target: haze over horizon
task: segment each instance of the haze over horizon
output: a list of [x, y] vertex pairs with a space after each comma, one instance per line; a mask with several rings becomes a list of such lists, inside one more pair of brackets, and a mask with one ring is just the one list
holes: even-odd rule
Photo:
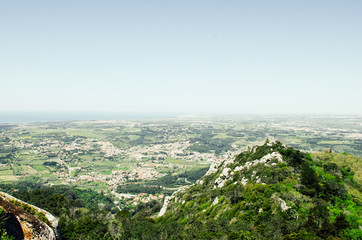
[[0, 6], [0, 52], [0, 112], [103, 112], [221, 114], [349, 114], [362, 115], [362, 87], [362, 1], [356, 1], [220, 1], [155, 1], [25, 1], [1, 1]]

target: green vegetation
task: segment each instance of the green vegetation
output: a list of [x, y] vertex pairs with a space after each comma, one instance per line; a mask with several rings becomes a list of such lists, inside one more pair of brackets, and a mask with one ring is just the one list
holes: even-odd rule
[[27, 212], [35, 216], [39, 219], [45, 223], [49, 225], [49, 221], [46, 217], [44, 213], [40, 212], [36, 209], [30, 205], [16, 200], [8, 200], [12, 203], [17, 206], [18, 206]]
[[172, 194], [173, 191], [171, 190], [167, 190], [160, 186], [149, 185], [143, 184], [130, 184], [126, 185], [122, 185], [118, 186], [117, 190], [115, 190], [119, 193], [137, 194], [142, 193], [153, 194], [165, 194], [169, 195]]
[[[280, 117], [244, 116], [246, 117], [194, 118], [159, 120], [126, 121], [62, 122], [0, 126], [0, 187], [5, 191], [25, 201], [45, 209], [60, 217], [60, 225], [65, 239], [231, 239], [356, 239], [360, 237], [362, 195], [361, 190], [362, 179], [361, 118], [357, 117], [336, 118], [332, 117]], [[291, 147], [285, 147], [279, 142], [252, 148], [236, 156], [233, 162], [226, 166], [232, 171], [276, 151], [283, 157], [283, 163], [274, 159], [266, 164], [259, 164], [233, 172], [232, 176], [222, 176], [222, 169], [203, 178], [201, 184], [196, 184], [177, 194], [171, 202], [167, 214], [159, 218], [155, 217], [161, 206], [160, 200], [141, 203], [143, 194], [170, 195], [176, 189], [196, 182], [206, 171], [211, 162], [222, 161], [254, 143], [265, 139], [266, 135], [278, 138]], [[215, 181], [219, 178], [225, 180], [223, 188], [215, 186]], [[130, 201], [126, 193], [139, 195], [139, 200]], [[311, 151], [310, 155], [302, 151]], [[287, 209], [283, 210], [284, 203]]]
[[[361, 183], [355, 179], [355, 173], [359, 171], [360, 158], [348, 155], [325, 152], [312, 154], [305, 153], [282, 145], [279, 141], [272, 144], [268, 143], [252, 148], [235, 156], [234, 160], [227, 165], [222, 164], [216, 172], [203, 177], [199, 183], [177, 193], [171, 200], [165, 215], [161, 217], [155, 217], [161, 208], [161, 202], [153, 201], [119, 211], [113, 207], [112, 202], [103, 195], [95, 192], [62, 186], [44, 187], [28, 183], [23, 183], [16, 186], [16, 196], [60, 216], [60, 225], [63, 239], [234, 239], [358, 239], [362, 238], [361, 223], [362, 209], [360, 195], [353, 195], [356, 191], [360, 193]], [[178, 181], [185, 176], [191, 180], [206, 170], [184, 175], [168, 175], [154, 182], [162, 183], [169, 181]], [[226, 167], [230, 169], [222, 179], [226, 181], [224, 187], [218, 187], [214, 184]], [[345, 159], [352, 159], [349, 168], [343, 164]], [[15, 186], [3, 185], [3, 189], [12, 190]], [[129, 185], [129, 189], [138, 185]], [[283, 160], [277, 158], [279, 153]], [[262, 158], [267, 160], [261, 162]]]
[[[254, 142], [263, 140], [267, 135], [275, 137], [295, 148], [306, 151], [319, 151], [331, 147], [332, 151], [361, 155], [361, 143], [360, 134], [362, 129], [358, 122], [362, 120], [358, 117], [305, 117], [236, 116], [232, 117], [214, 117], [182, 118], [162, 120], [116, 121], [107, 122], [101, 121], [88, 122], [84, 121], [39, 123], [15, 125], [0, 125], [0, 165], [0, 180], [9, 182], [22, 180], [29, 176], [39, 176], [45, 184], [69, 184], [74, 186], [89, 187], [97, 191], [108, 191], [109, 186], [103, 184], [93, 185], [86, 181], [76, 180], [81, 176], [92, 175], [102, 175], [112, 177], [112, 171], [133, 171], [136, 167], [149, 169], [158, 173], [146, 180], [158, 178], [163, 174], [176, 174], [191, 170], [204, 168], [206, 164], [220, 157], [225, 158], [227, 152], [234, 153]], [[72, 181], [68, 181], [69, 175], [69, 167], [78, 169], [70, 171]], [[111, 190], [116, 189], [116, 184]], [[104, 177], [103, 182], [107, 181]]]
[[[323, 161], [319, 155], [313, 159], [311, 155], [283, 146], [278, 141], [276, 144], [259, 146], [237, 155], [234, 162], [226, 167], [233, 169], [260, 158], [275, 151], [281, 154], [284, 162], [268, 166], [261, 164], [236, 172], [223, 188], [214, 188], [214, 183], [222, 170], [203, 178], [204, 183], [193, 186], [178, 195], [172, 200], [167, 215], [156, 220], [155, 224], [168, 224], [176, 222], [181, 230], [176, 235], [182, 233], [184, 238], [208, 239], [222, 238], [233, 239], [336, 239], [358, 239], [362, 237], [362, 231], [360, 231], [362, 210], [360, 200], [349, 194], [346, 188], [347, 183], [354, 186], [360, 190], [360, 184], [353, 180], [353, 174], [340, 168], [332, 160], [338, 162], [341, 156], [333, 153], [322, 153], [329, 155]], [[238, 183], [243, 177], [249, 180], [245, 185]]]
[[58, 216], [65, 210], [73, 207], [98, 208], [100, 204], [110, 211], [116, 211], [113, 202], [109, 197], [105, 196], [101, 193], [99, 193], [89, 190], [82, 190], [74, 187], [64, 186], [54, 186], [50, 187], [44, 186], [38, 183], [30, 182], [20, 182], [15, 184], [0, 184], [0, 188], [1, 190], [10, 194], [17, 198], [34, 205], [46, 210]]
[[[2, 191], [10, 192], [14, 196], [22, 200], [48, 211], [56, 216], [60, 217], [59, 224], [63, 239], [78, 239], [82, 238], [89, 239], [111, 239], [107, 227], [109, 215], [115, 214], [118, 211], [111, 200], [102, 194], [88, 190], [81, 190], [65, 186], [60, 186], [48, 187], [30, 182], [22, 182], [15, 185], [3, 184], [0, 187]], [[44, 215], [40, 214], [33, 208], [27, 204], [14, 201], [12, 202], [47, 223], [47, 220]]]
[[142, 193], [155, 194], [162, 194], [171, 195], [175, 189], [175, 188], [187, 185], [194, 182], [202, 177], [206, 172], [208, 168], [201, 169], [190, 171], [178, 174], [169, 174], [156, 180], [150, 181], [143, 183], [138, 183], [123, 185], [119, 185], [116, 191], [119, 193], [123, 193], [136, 194]]
[[154, 181], [150, 184], [157, 185], [168, 187], [177, 187], [181, 186], [188, 185], [188, 183], [193, 183], [195, 182], [203, 176], [204, 176], [208, 169], [208, 166], [207, 168], [203, 168], [195, 170], [192, 170], [185, 172], [177, 174], [169, 174]]

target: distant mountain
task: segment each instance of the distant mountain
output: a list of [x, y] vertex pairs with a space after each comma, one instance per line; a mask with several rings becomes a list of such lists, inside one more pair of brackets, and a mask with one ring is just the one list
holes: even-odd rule
[[[157, 220], [157, 224], [164, 224], [177, 223], [182, 234], [177, 233], [178, 237], [193, 239], [362, 239], [362, 224], [361, 217], [362, 211], [359, 200], [352, 197], [348, 192], [348, 186], [360, 189], [360, 185], [354, 182], [352, 173], [346, 168], [341, 168], [327, 159], [312, 159], [311, 155], [286, 146], [277, 141], [270, 143], [268, 139], [265, 144], [260, 146], [255, 146], [226, 161], [222, 162], [219, 166], [212, 165], [206, 175], [191, 186], [183, 188], [167, 198]], [[169, 232], [166, 238], [172, 238], [175, 234]]]
[[58, 219], [48, 212], [30, 204], [24, 202], [10, 195], [0, 191], [0, 231], [1, 239], [28, 239], [51, 240], [57, 240], [61, 239], [58, 223]]

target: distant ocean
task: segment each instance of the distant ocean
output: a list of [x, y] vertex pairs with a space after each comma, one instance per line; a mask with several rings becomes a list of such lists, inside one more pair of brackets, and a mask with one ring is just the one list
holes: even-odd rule
[[9, 123], [27, 123], [42, 122], [65, 121], [88, 120], [123, 120], [142, 119], [165, 118], [170, 118], [179, 116], [181, 114], [163, 113], [133, 113], [119, 112], [121, 113], [113, 112], [0, 112], [0, 124]]

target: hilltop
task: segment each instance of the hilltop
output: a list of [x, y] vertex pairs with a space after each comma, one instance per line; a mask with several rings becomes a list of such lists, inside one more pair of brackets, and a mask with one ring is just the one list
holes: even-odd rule
[[351, 195], [347, 190], [360, 188], [359, 184], [353, 180], [353, 175], [348, 167], [339, 167], [328, 159], [312, 158], [310, 154], [302, 152], [286, 146], [277, 141], [272, 143], [267, 140], [265, 144], [260, 146], [255, 146], [223, 162], [219, 166], [213, 165], [205, 176], [195, 184], [176, 192], [166, 200], [162, 210], [156, 222], [161, 223], [177, 222], [183, 232], [183, 237], [198, 239], [337, 239], [358, 239], [362, 237], [361, 224], [361, 209], [359, 195]]

